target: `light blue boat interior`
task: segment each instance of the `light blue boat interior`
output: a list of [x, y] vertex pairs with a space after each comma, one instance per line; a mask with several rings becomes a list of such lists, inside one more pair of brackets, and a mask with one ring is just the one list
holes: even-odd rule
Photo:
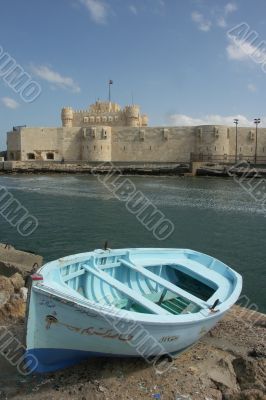
[[[178, 338], [177, 342], [163, 342], [165, 353], [176, 354], [183, 351], [194, 343], [200, 337], [202, 329], [210, 329], [237, 300], [242, 289], [242, 279], [240, 275], [222, 262], [210, 256], [192, 250], [180, 249], [137, 248], [133, 249], [97, 250], [61, 258], [44, 265], [38, 272], [42, 276], [36, 276], [39, 280], [33, 280], [29, 303], [26, 341], [27, 349], [25, 356], [26, 361], [37, 360], [36, 372], [46, 372], [69, 366], [90, 356], [139, 356], [138, 352], [128, 343], [112, 336], [112, 340], [101, 335], [93, 334], [89, 336], [80, 334], [80, 329], [95, 325], [96, 329], [110, 329], [110, 323], [103, 316], [122, 318], [127, 328], [131, 321], [136, 321], [158, 340], [168, 335]], [[50, 308], [50, 299], [56, 300], [56, 307], [51, 300], [54, 308]]]
[[109, 306], [132, 312], [144, 314], [154, 314], [173, 315], [198, 313], [201, 309], [208, 308], [216, 301], [220, 304], [228, 299], [233, 292], [237, 282], [236, 273], [223, 263], [212, 257], [191, 250], [143, 249], [122, 250], [97, 250], [86, 255], [83, 254], [64, 258], [50, 264], [49, 273], [45, 273], [45, 283], [49, 282], [49, 286], [55, 289], [63, 289], [66, 294], [104, 306]]

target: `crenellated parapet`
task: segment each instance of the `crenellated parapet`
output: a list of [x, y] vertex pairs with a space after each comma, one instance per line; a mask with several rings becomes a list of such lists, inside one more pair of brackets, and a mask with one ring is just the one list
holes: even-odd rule
[[97, 125], [120, 126], [137, 127], [148, 126], [148, 118], [146, 114], [141, 115], [139, 105], [129, 105], [122, 109], [117, 103], [96, 101], [95, 103], [91, 105], [85, 110], [74, 110], [70, 107], [64, 107], [61, 112], [62, 127], [85, 127], [97, 124]]

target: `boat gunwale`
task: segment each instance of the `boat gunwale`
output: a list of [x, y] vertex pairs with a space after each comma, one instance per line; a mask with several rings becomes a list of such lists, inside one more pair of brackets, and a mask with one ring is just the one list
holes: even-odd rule
[[[242, 286], [242, 276], [222, 262], [218, 260], [231, 274], [233, 281], [234, 289], [227, 299], [218, 305], [216, 312], [211, 312], [207, 306], [195, 313], [171, 315], [142, 313], [126, 310], [122, 310], [115, 307], [116, 313], [112, 312], [112, 307], [101, 305], [85, 298], [75, 297], [68, 293], [62, 292], [41, 283], [33, 282], [33, 289], [48, 293], [60, 299], [69, 299], [70, 302], [77, 303], [84, 308], [98, 313], [100, 318], [102, 313], [110, 317], [128, 320], [135, 320], [139, 322], [154, 324], [174, 324], [178, 323], [187, 324], [194, 323], [205, 319], [207, 320], [215, 318], [224, 313], [236, 302], [241, 292]], [[137, 254], [143, 253], [146, 251], [151, 251], [169, 254], [169, 251], [176, 253], [191, 253], [210, 257], [216, 259], [206, 254], [188, 249], [170, 249], [164, 248], [160, 249], [150, 248], [139, 248], [131, 249], [115, 249], [110, 251], [100, 250], [77, 254], [74, 256], [68, 256], [48, 263], [42, 266], [38, 271], [39, 273], [46, 272], [53, 266], [54, 269], [60, 268], [87, 260], [92, 256], [105, 257], [112, 252], [114, 256], [120, 257], [127, 254], [130, 250]], [[123, 315], [121, 317], [121, 310]]]
[[[127, 323], [131, 321], [135, 321], [141, 324], [150, 325], [183, 325], [193, 325], [206, 320], [207, 321], [218, 317], [220, 318], [234, 303], [224, 310], [219, 309], [215, 312], [205, 309], [205, 315], [201, 312], [186, 314], [176, 314], [178, 315], [170, 314], [169, 315], [163, 314], [152, 314], [140, 313], [132, 311], [123, 310], [115, 308], [116, 312], [112, 313], [112, 308], [110, 307], [101, 305], [88, 300], [83, 302], [88, 304], [82, 304], [81, 299], [67, 295], [51, 288], [39, 284], [33, 287], [33, 290], [39, 293], [41, 293], [57, 300], [63, 304], [68, 304], [82, 310], [98, 314], [97, 317], [107, 320], [112, 323], [116, 321], [123, 321]], [[90, 318], [89, 314], [87, 318]]]

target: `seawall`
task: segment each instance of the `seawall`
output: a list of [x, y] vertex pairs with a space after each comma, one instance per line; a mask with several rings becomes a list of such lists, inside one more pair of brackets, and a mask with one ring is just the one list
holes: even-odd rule
[[81, 173], [94, 174], [107, 173], [112, 170], [119, 174], [158, 175], [180, 175], [189, 172], [189, 164], [167, 163], [148, 163], [119, 162], [115, 163], [107, 162], [98, 162], [90, 163], [81, 161], [79, 162], [71, 162], [39, 161], [27, 162], [19, 161], [6, 161], [1, 163], [0, 164], [0, 173], [8, 174], [12, 173]]
[[104, 174], [113, 173], [125, 175], [149, 175], [156, 176], [160, 175], [179, 176], [204, 176], [227, 177], [237, 176], [245, 178], [261, 178], [266, 177], [266, 166], [255, 166], [245, 161], [239, 161], [237, 166], [230, 164], [223, 163], [219, 164], [210, 162], [172, 163], [138, 162], [91, 162], [89, 163], [85, 161], [73, 162], [39, 161], [10, 161], [0, 162], [0, 174], [47, 174], [52, 173], [83, 174]]

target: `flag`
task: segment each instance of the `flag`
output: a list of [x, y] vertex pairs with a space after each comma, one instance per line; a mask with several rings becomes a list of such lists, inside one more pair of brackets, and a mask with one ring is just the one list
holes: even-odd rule
[[113, 80], [109, 80], [109, 85], [113, 84]]

